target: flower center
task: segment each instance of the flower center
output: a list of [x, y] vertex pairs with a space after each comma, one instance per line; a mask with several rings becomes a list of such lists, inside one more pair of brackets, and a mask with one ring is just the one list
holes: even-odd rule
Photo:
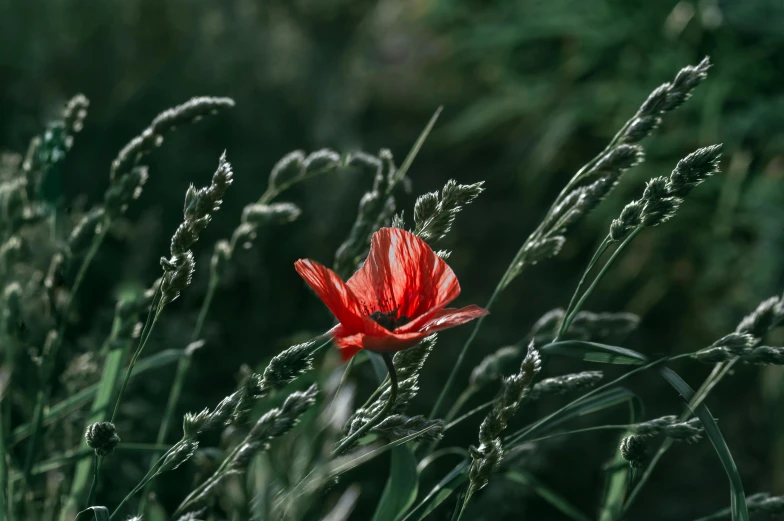
[[393, 331], [397, 328], [411, 321], [407, 316], [398, 316], [398, 309], [395, 309], [388, 312], [376, 311], [367, 316], [389, 331]]

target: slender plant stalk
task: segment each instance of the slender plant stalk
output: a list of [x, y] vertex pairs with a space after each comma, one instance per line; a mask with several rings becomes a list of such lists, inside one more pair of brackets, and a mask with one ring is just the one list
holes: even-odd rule
[[29, 484], [30, 473], [33, 465], [42, 427], [44, 412], [48, 404], [52, 389], [51, 375], [59, 349], [62, 343], [67, 321], [77, 294], [86, 273], [107, 233], [111, 223], [110, 219], [106, 217], [101, 226], [101, 230], [93, 239], [89, 249], [82, 262], [72, 285], [61, 321], [59, 325], [57, 338], [50, 351], [42, 362], [41, 367], [41, 387], [37, 395], [32, 424], [31, 437], [24, 466], [24, 481], [22, 485], [23, 492]]
[[559, 341], [563, 336], [568, 328], [567, 318], [574, 308], [577, 298], [586, 282], [589, 273], [610, 245], [609, 235], [602, 242], [584, 271], [580, 280], [570, 300], [568, 307], [564, 313], [564, 317], [560, 324], [559, 329], [553, 341]]
[[641, 365], [609, 382], [597, 387], [577, 398], [550, 414], [514, 433], [506, 437], [505, 442], [512, 444], [520, 442], [528, 435], [553, 418], [578, 405], [585, 400], [618, 384], [634, 375], [646, 370], [660, 366], [679, 359], [692, 356], [693, 353], [682, 353], [682, 354], [666, 357]]
[[[738, 359], [737, 357], [728, 362], [716, 364], [712, 371], [695, 394], [693, 398], [679, 418], [679, 421], [684, 421], [690, 417], [694, 409], [701, 404], [710, 392], [724, 377]], [[663, 441], [659, 449], [649, 462], [645, 470], [624, 504], [624, 513], [631, 507], [652, 474], [657, 464], [674, 443], [672, 439], [668, 438]]]
[[124, 379], [118, 394], [110, 421], [114, 423], [116, 417], [126, 388], [134, 367], [149, 338], [156, 323], [161, 310], [160, 307], [160, 299], [162, 282], [158, 286], [149, 311], [145, 326], [140, 336], [139, 344], [131, 359]]
[[111, 514], [109, 519], [112, 519], [133, 496], [148, 485], [155, 477], [159, 468], [166, 458], [171, 453], [175, 446], [172, 446], [162, 455], [160, 457], [149, 470], [147, 474], [142, 479], [122, 500]]
[[[571, 312], [565, 316], [559, 331], [559, 337], [568, 329], [577, 313], [581, 310], [585, 302], [595, 289], [624, 248], [642, 231], [643, 227], [639, 227], [631, 231], [624, 241], [619, 245], [605, 264], [591, 284], [586, 290], [574, 306]], [[606, 249], [605, 242], [599, 250]]]
[[[126, 388], [137, 360], [148, 340], [157, 321], [160, 311], [160, 299], [162, 282], [158, 286], [153, 298], [146, 322], [139, 339], [139, 344], [131, 359], [124, 379], [115, 402], [115, 406], [109, 422], [114, 423]], [[91, 487], [90, 496], [94, 494], [95, 488], [99, 479], [103, 458], [97, 458], [95, 467], [93, 483]]]
[[453, 405], [444, 418], [444, 422], [447, 424], [458, 414], [460, 410], [470, 398], [474, 396], [478, 389], [475, 385], [470, 385], [460, 394]]
[[382, 353], [382, 357], [388, 369], [391, 384], [390, 395], [389, 399], [385, 402], [382, 408], [374, 417], [370, 419], [356, 431], [351, 435], [344, 439], [331, 454], [333, 458], [343, 453], [346, 449], [350, 447], [366, 433], [384, 419], [394, 405], [397, 398], [398, 384], [396, 373], [392, 359], [392, 355], [388, 353]]
[[10, 519], [10, 513], [8, 507], [8, 499], [11, 495], [7, 493], [10, 488], [8, 486], [8, 470], [6, 464], [5, 431], [5, 422], [4, 407], [0, 412], [0, 517]]
[[93, 499], [95, 495], [96, 490], [98, 481], [100, 464], [102, 460], [103, 456], [100, 456], [94, 453], [93, 464], [93, 478], [92, 482], [87, 499], [86, 507], [92, 506]]

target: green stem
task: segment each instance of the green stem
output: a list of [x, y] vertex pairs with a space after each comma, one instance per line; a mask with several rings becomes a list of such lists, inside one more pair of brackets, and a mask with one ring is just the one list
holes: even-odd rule
[[167, 456], [171, 453], [176, 445], [175, 445], [159, 458], [148, 472], [136, 486], [127, 494], [110, 515], [111, 520], [133, 496], [141, 490], [153, 479], [157, 476], [157, 472]]
[[[737, 357], [728, 362], [716, 364], [711, 373], [705, 380], [695, 395], [679, 418], [679, 421], [686, 421], [691, 415], [693, 410], [702, 403], [710, 392], [726, 375], [733, 365], [738, 361]], [[667, 438], [662, 444], [659, 449], [647, 465], [645, 470], [624, 504], [623, 509], [625, 513], [631, 507], [652, 474], [657, 464], [674, 443], [673, 439]]]
[[110, 227], [111, 221], [107, 217], [102, 224], [100, 233], [96, 234], [86, 255], [82, 262], [72, 285], [61, 321], [58, 328], [58, 334], [54, 344], [41, 363], [41, 387], [37, 395], [31, 431], [31, 436], [24, 467], [24, 481], [22, 485], [23, 492], [29, 484], [30, 474], [34, 462], [41, 431], [44, 414], [53, 386], [51, 381], [57, 355], [62, 342], [65, 331], [75, 298], [87, 271]]
[[103, 457], [96, 454], [94, 454], [93, 471], [93, 478], [92, 482], [87, 499], [86, 506], [88, 507], [92, 506], [93, 498], [94, 500], [95, 492], [97, 487], [100, 464]]
[[[139, 344], [134, 354], [131, 359], [124, 379], [116, 400], [110, 422], [114, 423], [126, 388], [136, 362], [148, 340], [156, 323], [161, 310], [160, 307], [160, 299], [162, 284], [162, 280], [154, 295], [145, 325], [140, 336]], [[96, 462], [95, 475], [95, 481], [99, 478], [103, 458], [99, 458]], [[96, 485], [94, 480], [93, 486]]]
[[[169, 395], [161, 424], [156, 437], [156, 444], [163, 444], [174, 416], [192, 359], [189, 353], [178, 361], [174, 380]], [[195, 325], [190, 338], [190, 343], [199, 340], [206, 318], [219, 283], [219, 276], [212, 270], [206, 294], [204, 299]], [[151, 482], [146, 485], [140, 503], [139, 510], [140, 514], [144, 514], [151, 484]], [[152, 468], [156, 461], [162, 454], [153, 452], [150, 459], [150, 467]]]
[[113, 424], [116, 417], [126, 388], [134, 367], [149, 338], [156, 323], [161, 310], [159, 305], [161, 292], [162, 282], [158, 287], [152, 302], [144, 328], [141, 334], [139, 344], [131, 359], [124, 379], [118, 394], [110, 421]]
[[[10, 519], [10, 513], [8, 507], [8, 499], [11, 494], [7, 494], [8, 474], [8, 470], [6, 465], [5, 430], [5, 406], [0, 409], [0, 518], [6, 519]], [[1, 404], [4, 405], [4, 400]]]
[[580, 280], [571, 298], [568, 306], [565, 312], [558, 331], [554, 339], [554, 342], [560, 340], [566, 332], [568, 326], [566, 323], [566, 319], [574, 307], [576, 300], [586, 281], [589, 273], [610, 245], [610, 239], [608, 235], [603, 241], [597, 250], [584, 271]]
[[343, 453], [348, 448], [349, 448], [367, 432], [383, 420], [392, 408], [397, 398], [398, 386], [398, 382], [396, 372], [392, 360], [392, 355], [388, 353], [382, 353], [382, 357], [387, 367], [391, 383], [390, 396], [381, 409], [374, 417], [370, 419], [356, 431], [351, 435], [345, 438], [331, 454], [333, 458]]
[[642, 226], [634, 229], [616, 249], [602, 268], [599, 273], [588, 288], [583, 294], [574, 306], [572, 310], [564, 319], [559, 330], [559, 338], [562, 333], [567, 331], [576, 314], [581, 310], [585, 302], [595, 289], [624, 248], [642, 231]]
[[489, 408], [493, 404], [495, 400], [491, 400], [476, 407], [465, 413], [456, 419], [446, 424], [443, 430], [446, 431], [465, 420], [471, 416], [485, 409]]
[[520, 442], [528, 435], [555, 417], [578, 405], [583, 401], [618, 384], [634, 375], [646, 370], [683, 358], [692, 356], [693, 353], [686, 353], [658, 359], [645, 365], [639, 366], [609, 382], [597, 387], [560, 408], [552, 413], [506, 437], [504, 443], [515, 444]]

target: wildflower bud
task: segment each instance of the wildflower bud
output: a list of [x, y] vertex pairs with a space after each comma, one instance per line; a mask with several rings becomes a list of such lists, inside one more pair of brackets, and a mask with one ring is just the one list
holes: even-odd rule
[[303, 165], [305, 159], [305, 155], [303, 151], [297, 150], [286, 155], [278, 161], [272, 170], [269, 179], [269, 184], [271, 188], [279, 188], [284, 186], [301, 177], [305, 172]]
[[647, 448], [645, 443], [641, 437], [632, 435], [624, 438], [620, 446], [620, 449], [622, 457], [629, 462], [632, 468], [641, 468], [646, 460], [647, 458]]
[[115, 425], [110, 422], [98, 422], [88, 426], [85, 436], [88, 446], [94, 449], [96, 455], [103, 456], [110, 454], [121, 440], [117, 433]]

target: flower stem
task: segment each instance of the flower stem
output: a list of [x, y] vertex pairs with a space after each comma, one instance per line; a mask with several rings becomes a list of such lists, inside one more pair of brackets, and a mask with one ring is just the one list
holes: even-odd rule
[[374, 427], [384, 419], [392, 408], [397, 398], [398, 386], [398, 380], [391, 354], [387, 353], [380, 353], [388, 369], [391, 385], [389, 398], [384, 404], [382, 408], [374, 417], [370, 419], [355, 432], [343, 440], [331, 454], [333, 458], [343, 453], [349, 448], [367, 432]]
[[97, 487], [99, 470], [103, 456], [99, 456], [95, 453], [94, 455], [93, 474], [93, 478], [92, 482], [87, 499], [86, 506], [88, 507], [92, 506], [92, 502], [94, 498], [96, 489]]

